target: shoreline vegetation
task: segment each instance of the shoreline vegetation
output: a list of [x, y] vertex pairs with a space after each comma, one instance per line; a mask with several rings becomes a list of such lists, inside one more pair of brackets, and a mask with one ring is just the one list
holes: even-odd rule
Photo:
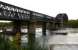
[[78, 19], [74, 20], [68, 20], [67, 25], [67, 27], [72, 28], [78, 28]]
[[[29, 46], [23, 48], [22, 45], [20, 48], [16, 48], [15, 44], [14, 43], [14, 42], [9, 41], [9, 40], [2, 37], [2, 34], [4, 33], [0, 33], [0, 50], [30, 50], [28, 48]], [[40, 47], [39, 42], [36, 42], [35, 44], [35, 48], [33, 49], [38, 50], [48, 50], [48, 48], [43, 47], [45, 46], [41, 46]], [[37, 47], [36, 45], [37, 44]]]

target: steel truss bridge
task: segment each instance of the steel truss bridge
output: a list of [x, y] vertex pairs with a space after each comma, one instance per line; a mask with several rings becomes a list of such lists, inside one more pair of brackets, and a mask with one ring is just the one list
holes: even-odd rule
[[55, 18], [51, 16], [44, 14], [36, 12], [22, 8], [16, 6], [6, 3], [5, 3], [1, 1], [0, 2], [0, 20], [6, 20], [13, 21], [14, 27], [14, 31], [16, 39], [16, 43], [17, 41], [16, 46], [18, 49], [20, 47], [20, 43], [21, 39], [20, 41], [21, 35], [21, 31], [20, 30], [21, 24], [22, 22], [26, 22], [26, 23], [28, 27], [27, 26], [28, 30], [28, 45], [30, 46], [29, 49], [29, 50], [33, 49], [31, 50], [34, 50], [35, 34], [35, 30], [36, 26], [41, 25], [42, 25], [42, 32], [43, 36], [46, 36], [46, 29], [48, 28], [52, 29], [56, 27], [56, 24], [60, 25], [58, 24], [63, 24], [64, 18], [62, 17], [66, 17], [66, 19], [68, 19], [66, 14], [65, 13], [61, 14], [58, 14]]

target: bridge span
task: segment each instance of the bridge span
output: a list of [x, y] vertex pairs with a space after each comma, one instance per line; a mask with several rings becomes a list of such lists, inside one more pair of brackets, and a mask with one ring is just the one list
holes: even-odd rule
[[28, 45], [30, 46], [29, 49], [29, 50], [33, 49], [31, 50], [34, 50], [35, 34], [35, 28], [38, 27], [42, 27], [42, 35], [45, 36], [46, 36], [46, 29], [47, 29], [51, 30], [57, 28], [55, 27], [61, 28], [59, 27], [63, 26], [64, 22], [68, 20], [68, 18], [67, 14], [63, 13], [59, 14], [55, 17], [54, 17], [44, 14], [33, 11], [18, 7], [19, 6], [10, 5], [12, 4], [5, 3], [1, 1], [0, 2], [0, 20], [6, 20], [13, 21], [14, 26], [13, 24], [13, 30], [15, 34], [16, 40], [16, 47], [19, 48], [20, 46], [21, 37], [21, 33], [20, 29], [22, 25], [20, 24], [23, 23], [23, 22], [27, 24], [28, 31], [27, 35], [28, 33]]

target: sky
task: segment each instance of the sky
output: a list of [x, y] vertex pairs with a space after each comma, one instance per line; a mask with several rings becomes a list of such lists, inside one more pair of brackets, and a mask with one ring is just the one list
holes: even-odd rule
[[14, 5], [24, 8], [30, 10], [38, 12], [49, 15], [55, 17], [56, 17], [57, 14], [62, 13], [66, 13], [67, 14], [69, 19], [78, 19], [78, 0], [0, 0], [1, 1]]

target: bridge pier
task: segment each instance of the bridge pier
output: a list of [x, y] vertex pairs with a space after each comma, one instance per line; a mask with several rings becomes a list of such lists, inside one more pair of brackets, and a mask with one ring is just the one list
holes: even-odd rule
[[35, 50], [35, 26], [36, 26], [35, 22], [28, 22], [28, 50]]
[[55, 22], [49, 22], [49, 25], [48, 26], [50, 31], [56, 30], [55, 29]]
[[21, 27], [21, 21], [14, 21], [13, 24], [14, 27], [13, 30], [15, 34], [15, 45], [17, 49], [18, 50], [19, 50], [19, 49], [21, 46], [21, 29], [20, 31]]
[[46, 22], [43, 22], [42, 27], [42, 35], [45, 36], [46, 36], [46, 32], [47, 24]]

